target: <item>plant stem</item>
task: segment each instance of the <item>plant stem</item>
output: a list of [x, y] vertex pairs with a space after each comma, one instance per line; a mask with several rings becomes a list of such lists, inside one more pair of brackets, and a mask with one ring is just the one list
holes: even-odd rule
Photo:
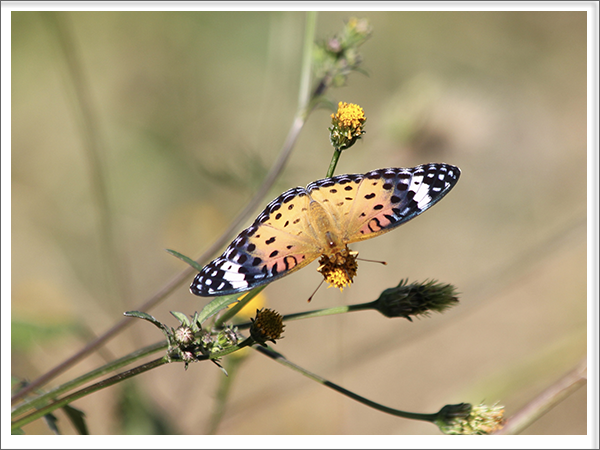
[[[347, 305], [317, 310], [313, 311], [296, 313], [285, 315], [282, 318], [283, 322], [288, 321], [306, 319], [344, 313], [374, 309], [373, 305], [376, 302], [369, 302], [367, 303], [352, 305]], [[250, 322], [235, 325], [240, 329], [246, 329], [250, 327], [252, 323]]]
[[33, 408], [40, 408], [63, 393], [82, 385], [96, 378], [123, 367], [151, 354], [164, 349], [168, 346], [164, 340], [131, 353], [85, 374], [32, 399], [28, 399], [12, 411], [11, 416], [15, 417]]
[[69, 395], [46, 406], [12, 423], [10, 428], [13, 430], [18, 429], [29, 423], [42, 417], [47, 414], [72, 402], [78, 399], [132, 377], [168, 363], [169, 359], [165, 356], [132, 369], [102, 381]]
[[326, 178], [332, 177], [342, 152], [342, 151], [337, 148], [335, 148], [327, 173]]
[[514, 435], [518, 434], [578, 389], [587, 383], [587, 360], [584, 358], [572, 371], [548, 388], [524, 407], [516, 414], [508, 419], [502, 428], [492, 434], [507, 435]]
[[252, 347], [279, 363], [298, 372], [307, 377], [348, 397], [365, 405], [388, 414], [409, 419], [425, 421], [433, 423], [438, 418], [438, 413], [430, 414], [425, 414], [408, 412], [388, 407], [367, 399], [323, 378], [304, 369], [289, 361], [281, 354], [270, 349], [259, 346]]

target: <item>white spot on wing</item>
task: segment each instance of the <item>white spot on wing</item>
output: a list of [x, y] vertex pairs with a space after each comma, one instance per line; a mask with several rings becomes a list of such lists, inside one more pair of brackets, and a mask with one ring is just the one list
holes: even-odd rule
[[422, 184], [417, 187], [413, 200], [417, 202], [418, 209], [424, 209], [432, 200], [429, 194], [430, 189], [427, 184]]

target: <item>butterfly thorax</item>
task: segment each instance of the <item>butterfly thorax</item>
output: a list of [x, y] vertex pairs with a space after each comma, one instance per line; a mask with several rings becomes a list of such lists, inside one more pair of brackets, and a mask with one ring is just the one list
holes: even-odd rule
[[322, 255], [326, 255], [330, 257], [335, 257], [347, 248], [343, 242], [339, 231], [339, 227], [329, 213], [318, 201], [311, 200], [308, 209], [309, 218], [308, 222], [312, 230], [312, 234], [319, 248]]

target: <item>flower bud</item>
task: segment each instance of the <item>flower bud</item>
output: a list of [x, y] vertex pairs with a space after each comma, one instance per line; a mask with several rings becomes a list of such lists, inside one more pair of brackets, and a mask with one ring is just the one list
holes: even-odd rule
[[256, 318], [251, 319], [252, 323], [250, 330], [250, 333], [253, 339], [259, 344], [266, 347], [266, 341], [270, 341], [276, 344], [276, 340], [281, 339], [283, 330], [285, 326], [282, 321], [282, 316], [274, 310], [266, 309], [257, 310]]

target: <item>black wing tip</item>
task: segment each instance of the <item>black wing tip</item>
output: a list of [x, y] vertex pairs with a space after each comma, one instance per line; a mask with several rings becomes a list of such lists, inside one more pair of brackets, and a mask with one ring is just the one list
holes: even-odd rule
[[200, 273], [198, 273], [191, 284], [189, 289], [192, 294], [205, 297], [206, 296], [210, 296], [210, 294], [204, 289], [200, 289], [204, 286], [200, 283]]

